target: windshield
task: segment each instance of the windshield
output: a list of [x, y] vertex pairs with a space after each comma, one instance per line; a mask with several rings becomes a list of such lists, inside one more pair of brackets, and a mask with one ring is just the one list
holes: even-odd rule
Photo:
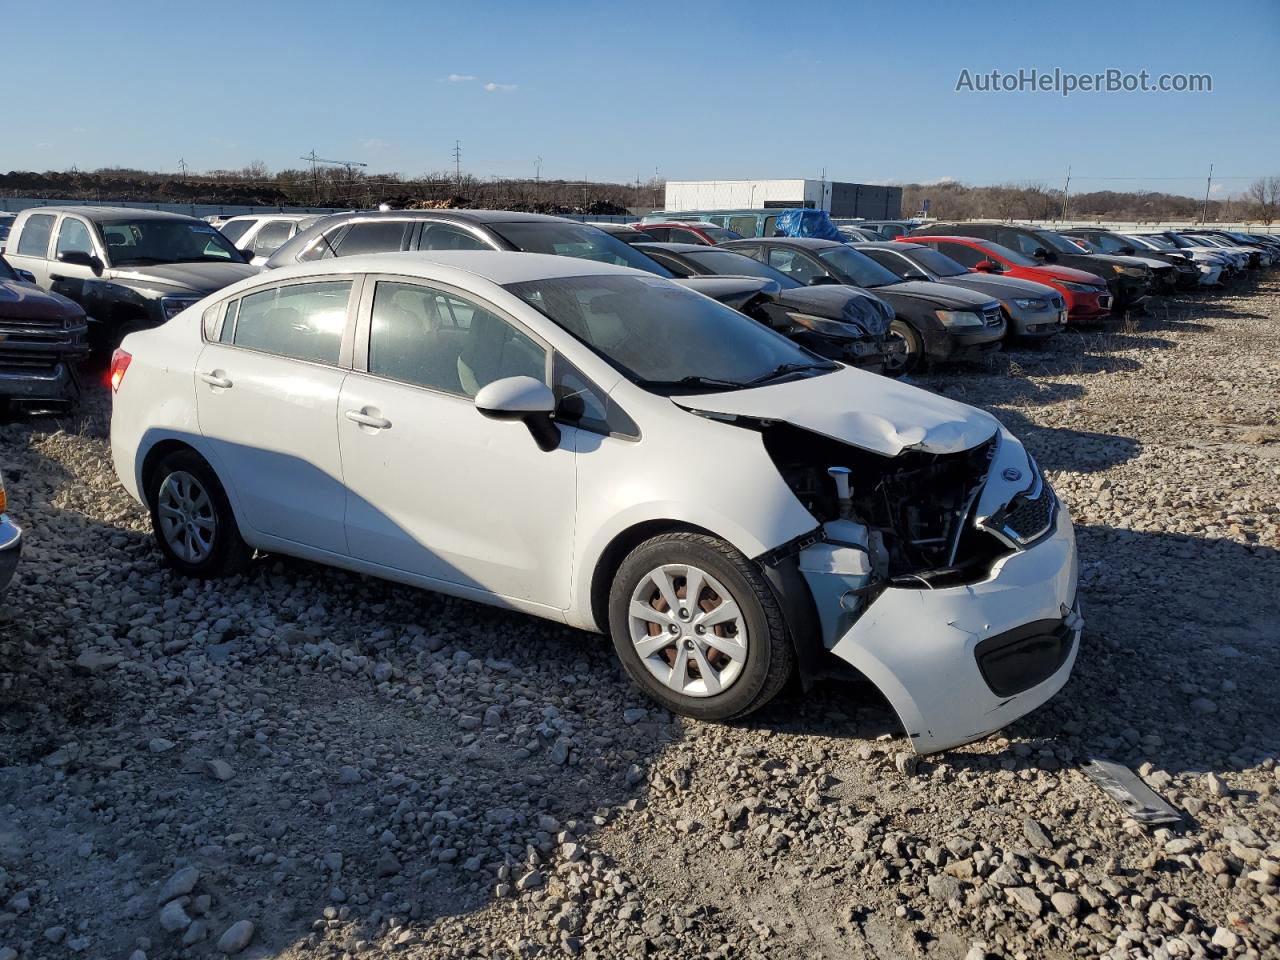
[[638, 386], [666, 392], [691, 392], [734, 389], [768, 379], [790, 365], [806, 370], [824, 370], [836, 367], [737, 311], [674, 283], [647, 277], [605, 275], [538, 280], [509, 285], [505, 287], [585, 344]]
[[1015, 266], [1028, 267], [1035, 267], [1042, 266], [1037, 261], [1013, 249], [993, 241], [984, 241], [976, 245], [981, 249], [988, 252]]
[[903, 254], [933, 275], [944, 277], [960, 276], [970, 272], [967, 268], [955, 260], [931, 248], [923, 248], [918, 250], [904, 249]]
[[111, 264], [117, 266], [129, 264], [154, 264], [209, 261], [242, 263], [243, 259], [231, 243], [213, 227], [198, 221], [159, 219], [99, 221], [98, 226], [105, 243]]
[[1162, 238], [1151, 236], [1125, 235], [1127, 239], [1142, 247], [1152, 248], [1161, 250], [1172, 249], [1177, 249], [1175, 246]]
[[884, 267], [865, 255], [848, 247], [841, 246], [818, 250], [818, 255], [842, 281], [864, 288], [874, 288], [899, 283], [901, 279]]
[[674, 276], [654, 260], [612, 235], [592, 226], [566, 222], [519, 221], [489, 224], [493, 230], [521, 251], [572, 257], [621, 266], [631, 267], [668, 278]]
[[1082, 252], [1080, 248], [1071, 243], [1068, 239], [1052, 231], [1034, 231], [1035, 236], [1048, 248], [1058, 252], [1077, 255]]
[[687, 260], [705, 269], [715, 275], [743, 275], [770, 279], [778, 282], [783, 289], [793, 289], [803, 286], [799, 282], [772, 267], [744, 255], [722, 250], [707, 250], [684, 254]]

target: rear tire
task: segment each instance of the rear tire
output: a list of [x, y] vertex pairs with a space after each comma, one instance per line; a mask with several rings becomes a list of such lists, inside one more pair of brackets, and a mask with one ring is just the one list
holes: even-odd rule
[[[616, 651], [629, 675], [649, 697], [674, 713], [703, 720], [720, 721], [742, 716], [761, 708], [776, 696], [795, 670], [795, 654], [783, 614], [772, 591], [751, 562], [737, 550], [715, 537], [688, 532], [662, 534], [642, 543], [626, 557], [615, 576], [609, 599], [610, 628]], [[689, 590], [697, 591], [690, 603]]]
[[150, 472], [146, 480], [146, 499], [150, 512], [154, 536], [167, 565], [184, 576], [200, 579], [215, 579], [244, 572], [254, 552], [242, 538], [224, 489], [211, 467], [193, 450], [185, 449], [168, 454]]

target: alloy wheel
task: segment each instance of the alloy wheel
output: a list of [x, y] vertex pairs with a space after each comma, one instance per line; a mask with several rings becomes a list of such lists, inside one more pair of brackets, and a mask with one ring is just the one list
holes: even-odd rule
[[706, 571], [688, 564], [664, 564], [645, 575], [632, 593], [628, 614], [631, 642], [640, 661], [658, 681], [674, 693], [703, 699], [723, 693], [741, 677], [750, 650], [745, 614], [726, 588]]
[[212, 554], [217, 526], [214, 506], [208, 492], [196, 477], [185, 471], [174, 471], [166, 476], [160, 486], [157, 496], [157, 510], [161, 532], [167, 544], [178, 558], [189, 563], [201, 563]]

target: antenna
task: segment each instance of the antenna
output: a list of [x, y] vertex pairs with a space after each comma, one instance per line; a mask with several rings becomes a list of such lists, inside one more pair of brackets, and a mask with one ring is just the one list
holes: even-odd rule
[[1213, 163], [1210, 163], [1209, 170], [1206, 186], [1205, 198], [1202, 213], [1202, 224], [1207, 223], [1207, 209], [1212, 181]]
[[1069, 188], [1071, 177], [1071, 167], [1069, 164], [1067, 171], [1066, 179], [1064, 187], [1064, 194], [1061, 217], [1062, 221], [1066, 221], [1069, 201]]
[[452, 154], [455, 161], [455, 179], [457, 188], [460, 189], [461, 184], [460, 169], [460, 161], [461, 155], [460, 140], [455, 140], [455, 147]]

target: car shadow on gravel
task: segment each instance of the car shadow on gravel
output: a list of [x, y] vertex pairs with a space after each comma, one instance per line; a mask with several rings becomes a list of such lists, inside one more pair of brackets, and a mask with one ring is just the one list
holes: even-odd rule
[[[1049, 704], [1012, 725], [1003, 733], [1011, 738], [1055, 740], [1080, 762], [1097, 755], [1158, 773], [1147, 779], [1159, 787], [1169, 784], [1163, 774], [1185, 778], [1214, 773], [1229, 779], [1232, 773], [1261, 763], [1280, 742], [1280, 713], [1275, 708], [1275, 691], [1280, 688], [1280, 664], [1274, 652], [1280, 644], [1280, 622], [1274, 618], [1275, 597], [1280, 596], [1280, 550], [1231, 540], [1131, 530], [1106, 526], [1077, 526], [1081, 560], [1081, 593], [1087, 626], [1070, 682]], [[1033, 752], [1024, 757], [1008, 751], [993, 760], [1012, 759], [1016, 768], [1035, 769], [1050, 755]], [[992, 757], [953, 751], [947, 758], [952, 765], [991, 767]]]
[[1134, 459], [1141, 453], [1142, 447], [1136, 439], [1121, 435], [1045, 426], [1036, 422], [1016, 408], [1000, 407], [991, 411], [1011, 433], [1022, 441], [1042, 468], [1052, 471], [1069, 471], [1077, 473], [1092, 473], [1101, 472]]

